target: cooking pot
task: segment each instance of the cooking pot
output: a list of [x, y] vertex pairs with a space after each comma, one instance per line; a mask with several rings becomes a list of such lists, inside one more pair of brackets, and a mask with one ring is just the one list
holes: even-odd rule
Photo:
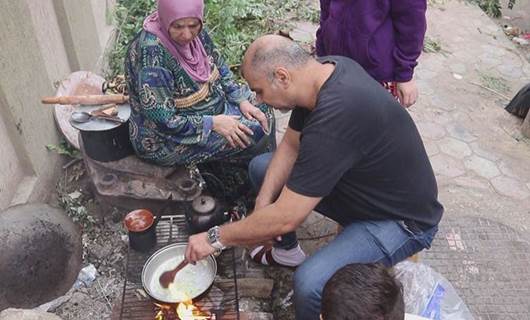
[[[97, 161], [104, 162], [116, 161], [135, 153], [129, 138], [129, 132], [128, 121], [121, 123], [112, 122], [102, 119], [94, 118], [81, 124], [70, 119], [70, 124], [75, 128], [79, 130], [83, 147], [87, 156]], [[131, 112], [129, 104], [117, 105], [118, 112], [117, 117], [124, 120], [128, 120]], [[90, 112], [102, 107], [100, 106], [79, 106], [74, 109], [75, 112]]]
[[129, 244], [132, 249], [142, 252], [145, 252], [152, 248], [156, 243], [156, 226], [160, 220], [160, 216], [154, 216], [148, 209], [138, 209], [128, 213], [124, 219], [124, 224], [127, 230], [128, 230]]
[[213, 283], [215, 277], [217, 272], [217, 264], [215, 259], [211, 255], [193, 265], [189, 264], [177, 273], [174, 280], [167, 289], [161, 286], [159, 280], [161, 274], [176, 267], [184, 258], [186, 248], [186, 244], [172, 244], [162, 248], [154, 253], [146, 262], [142, 271], [142, 284], [146, 293], [154, 299], [164, 303], [177, 303], [190, 300], [200, 296], [208, 290]]

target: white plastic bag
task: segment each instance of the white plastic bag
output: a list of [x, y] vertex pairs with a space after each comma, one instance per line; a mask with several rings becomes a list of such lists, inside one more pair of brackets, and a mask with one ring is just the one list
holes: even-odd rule
[[406, 312], [424, 317], [433, 320], [472, 320], [474, 319], [471, 313], [452, 285], [441, 275], [426, 265], [409, 261], [404, 261], [393, 267], [397, 278], [403, 285], [405, 308]]

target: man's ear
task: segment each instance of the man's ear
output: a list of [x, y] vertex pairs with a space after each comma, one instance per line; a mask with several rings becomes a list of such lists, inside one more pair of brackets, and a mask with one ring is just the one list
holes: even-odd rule
[[287, 69], [282, 67], [278, 67], [274, 72], [274, 77], [280, 86], [284, 88], [288, 87], [291, 80], [291, 75]]
[[322, 314], [320, 314], [320, 320], [324, 320]]

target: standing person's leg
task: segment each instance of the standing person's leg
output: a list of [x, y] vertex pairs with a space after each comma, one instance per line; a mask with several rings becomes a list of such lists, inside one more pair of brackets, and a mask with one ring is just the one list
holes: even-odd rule
[[[279, 250], [273, 250], [271, 253], [275, 261], [285, 265], [294, 266], [298, 265], [305, 259], [305, 255], [299, 246], [299, 244], [296, 236], [296, 232], [290, 232], [281, 236], [281, 240], [275, 243], [274, 248]], [[253, 158], [249, 165], [249, 178], [255, 190], [258, 192], [265, 177], [266, 171], [274, 153], [264, 153]]]
[[400, 221], [385, 220], [381, 221], [360, 221], [349, 224], [336, 238], [305, 261], [295, 272], [294, 283], [296, 319], [301, 320], [319, 320], [321, 294], [325, 284], [337, 270], [348, 264], [355, 263], [369, 263], [380, 262], [390, 266], [425, 248], [429, 248], [436, 231], [436, 227], [424, 232], [413, 233]]

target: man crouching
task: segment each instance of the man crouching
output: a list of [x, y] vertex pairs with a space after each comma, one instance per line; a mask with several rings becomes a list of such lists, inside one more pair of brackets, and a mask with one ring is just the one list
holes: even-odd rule
[[202, 259], [216, 250], [229, 246], [245, 246], [259, 244], [292, 232], [315, 210], [339, 223], [345, 228], [336, 238], [302, 263], [295, 272], [294, 283], [296, 318], [300, 320], [319, 319], [322, 290], [325, 284], [337, 270], [348, 264], [378, 262], [391, 266], [431, 245], [444, 209], [437, 199], [437, 187], [435, 177], [417, 128], [406, 110], [356, 63], [348, 58], [335, 56], [323, 57], [315, 60], [295, 43], [283, 37], [268, 35], [255, 40], [247, 50], [243, 63], [243, 74], [258, 100], [279, 109], [292, 111], [288, 129], [276, 152], [257, 156], [250, 164], [251, 175], [262, 179], [254, 213], [246, 219], [230, 224], [212, 228], [209, 232], [191, 236], [185, 257], [191, 262]]

